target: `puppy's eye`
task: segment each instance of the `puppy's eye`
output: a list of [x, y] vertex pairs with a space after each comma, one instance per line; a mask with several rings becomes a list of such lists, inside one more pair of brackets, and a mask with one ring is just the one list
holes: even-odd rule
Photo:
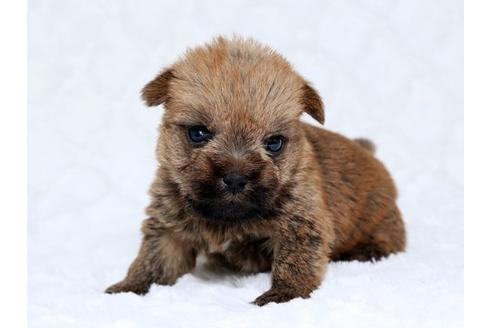
[[192, 143], [197, 144], [201, 144], [205, 143], [211, 139], [212, 137], [212, 133], [204, 126], [201, 125], [197, 126], [193, 126], [188, 128], [188, 136]]
[[276, 153], [280, 152], [283, 147], [285, 138], [283, 136], [277, 135], [278, 136], [273, 136], [266, 139], [264, 145], [266, 150], [272, 153]]

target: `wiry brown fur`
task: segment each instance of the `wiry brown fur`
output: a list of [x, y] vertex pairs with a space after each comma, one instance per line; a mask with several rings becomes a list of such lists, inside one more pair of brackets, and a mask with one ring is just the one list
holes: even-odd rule
[[[169, 285], [194, 268], [197, 253], [203, 253], [235, 270], [246, 272], [272, 271], [272, 287], [253, 302], [259, 305], [274, 302], [284, 302], [296, 297], [308, 297], [321, 283], [327, 263], [334, 260], [376, 260], [405, 248], [405, 232], [403, 222], [395, 202], [397, 195], [393, 181], [385, 168], [373, 155], [374, 145], [366, 139], [350, 140], [340, 135], [299, 122], [300, 113], [306, 112], [320, 122], [324, 121], [323, 104], [317, 92], [277, 53], [251, 40], [218, 38], [209, 44], [189, 51], [183, 58], [160, 74], [143, 89], [142, 97], [149, 106], [165, 104], [167, 110], [162, 121], [157, 147], [158, 170], [150, 191], [151, 203], [147, 209], [148, 218], [142, 224], [143, 240], [139, 253], [123, 281], [108, 288], [107, 293], [125, 292], [146, 293], [152, 283]], [[243, 173], [249, 180], [245, 190], [239, 195], [227, 194], [220, 182], [223, 176], [231, 171]], [[187, 137], [187, 127], [204, 124], [215, 136], [203, 147], [194, 147]], [[287, 139], [284, 148], [277, 156], [269, 155], [262, 144], [267, 137], [281, 134]]]

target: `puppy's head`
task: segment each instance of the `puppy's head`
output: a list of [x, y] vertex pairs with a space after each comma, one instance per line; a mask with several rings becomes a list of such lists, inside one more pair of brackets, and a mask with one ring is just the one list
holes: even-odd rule
[[288, 62], [270, 49], [251, 40], [218, 38], [206, 46], [189, 50], [184, 57], [147, 84], [142, 91], [142, 99], [150, 106], [165, 105], [166, 111], [160, 131], [157, 149], [158, 161], [165, 166], [172, 180], [178, 187], [180, 195], [196, 213], [205, 219], [226, 222], [235, 222], [271, 216], [288, 197], [302, 152], [303, 141], [299, 117], [305, 111], [322, 124], [324, 120], [323, 103], [316, 91], [292, 69]]

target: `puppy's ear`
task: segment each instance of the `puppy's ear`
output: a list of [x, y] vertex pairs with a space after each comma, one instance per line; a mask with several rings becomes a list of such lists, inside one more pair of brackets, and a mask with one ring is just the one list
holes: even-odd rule
[[324, 106], [322, 101], [317, 91], [306, 82], [302, 90], [303, 94], [302, 98], [302, 102], [304, 106], [304, 111], [307, 113], [321, 124], [324, 124]]
[[172, 69], [168, 69], [163, 71], [151, 81], [145, 85], [141, 92], [141, 98], [145, 102], [147, 106], [157, 106], [162, 104], [166, 104], [170, 100], [169, 91], [169, 85], [171, 80], [175, 77], [174, 73]]

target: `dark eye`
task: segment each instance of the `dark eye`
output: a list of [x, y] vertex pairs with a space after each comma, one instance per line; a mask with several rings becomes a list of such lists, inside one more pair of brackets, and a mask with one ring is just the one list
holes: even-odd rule
[[188, 128], [188, 134], [189, 138], [193, 143], [197, 144], [201, 144], [206, 142], [212, 138], [212, 133], [204, 126], [199, 125], [201, 126], [193, 126]]
[[278, 153], [283, 147], [284, 141], [284, 137], [280, 136], [272, 136], [267, 139], [264, 144], [266, 150], [272, 153]]

